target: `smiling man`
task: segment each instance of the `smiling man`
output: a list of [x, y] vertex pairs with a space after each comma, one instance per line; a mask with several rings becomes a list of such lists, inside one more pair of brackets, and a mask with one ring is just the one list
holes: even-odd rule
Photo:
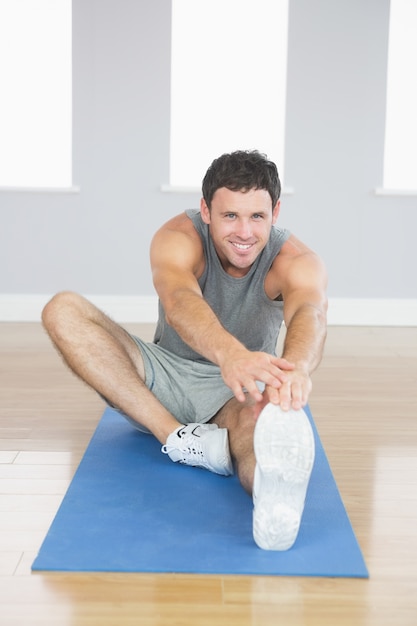
[[[155, 234], [151, 246], [151, 262], [154, 284], [159, 297], [159, 318], [152, 344], [131, 335], [77, 293], [61, 292], [45, 306], [42, 319], [49, 335], [71, 369], [139, 429], [153, 434], [173, 461], [204, 468], [226, 476], [236, 471], [243, 488], [254, 497], [253, 531], [256, 544], [265, 549], [289, 549], [297, 537], [314, 455], [314, 442], [309, 422], [303, 410], [312, 388], [311, 374], [320, 362], [326, 333], [326, 272], [318, 256], [286, 230], [276, 227], [280, 206], [280, 183], [276, 165], [257, 151], [239, 151], [216, 158], [205, 175], [200, 211], [190, 210], [171, 219]], [[275, 355], [278, 336], [283, 320], [287, 329], [282, 356]]]

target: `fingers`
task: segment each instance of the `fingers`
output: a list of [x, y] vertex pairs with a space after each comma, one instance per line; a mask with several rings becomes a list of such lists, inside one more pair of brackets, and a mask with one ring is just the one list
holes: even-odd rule
[[256, 402], [260, 402], [263, 400], [263, 396], [257, 385], [255, 381], [249, 379], [246, 385], [241, 385], [238, 383], [231, 387], [235, 397], [239, 402], [244, 402], [246, 399], [246, 394], [249, 394]]
[[224, 381], [232, 390], [236, 399], [240, 402], [244, 402], [247, 394], [257, 403], [262, 402], [264, 396], [258, 388], [257, 382], [264, 384], [267, 390], [267, 395], [270, 402], [281, 405], [284, 410], [288, 410], [291, 406], [296, 410], [302, 407], [306, 401], [306, 396], [303, 390], [303, 385], [298, 381], [294, 364], [283, 358], [274, 357], [265, 353], [245, 353], [243, 358], [230, 359], [223, 365], [222, 372]]
[[236, 358], [227, 360], [223, 365], [222, 372], [223, 378], [225, 382], [232, 390], [236, 398], [240, 402], [244, 402], [246, 395], [244, 394], [249, 394], [256, 402], [260, 402], [263, 396], [258, 387], [257, 382], [278, 389], [287, 378], [287, 374], [277, 366], [281, 362], [286, 367], [291, 368], [291, 365], [286, 360], [273, 357], [265, 353], [253, 353], [245, 351], [243, 358]]
[[291, 408], [295, 410], [301, 409], [303, 405], [303, 396], [301, 386], [299, 383], [290, 381], [283, 384], [279, 391], [280, 402], [279, 403], [283, 410], [288, 410]]
[[291, 371], [295, 369], [295, 364], [288, 361], [287, 359], [278, 357], [274, 357], [272, 360], [272, 364], [273, 363], [281, 370], [287, 371]]
[[284, 410], [288, 410], [292, 408], [294, 410], [300, 410], [307, 402], [309, 393], [311, 390], [311, 382], [309, 378], [298, 378], [294, 376], [292, 380], [288, 380], [279, 387], [279, 389], [269, 386], [265, 387], [265, 393], [268, 397], [268, 401], [279, 406]]
[[279, 384], [278, 389], [275, 384], [265, 386], [265, 390], [263, 394], [259, 389], [255, 381], [248, 379], [247, 383], [243, 385], [236, 384], [232, 389], [236, 399], [240, 402], [244, 402], [248, 393], [257, 403], [264, 401], [264, 393], [267, 396], [268, 402], [281, 406], [285, 410], [292, 408], [296, 410], [300, 409], [306, 403], [301, 385], [296, 382], [288, 381]]
[[262, 364], [257, 373], [258, 379], [265, 384], [277, 389], [281, 387], [282, 384], [288, 381], [288, 373], [293, 370], [295, 366], [284, 359], [272, 358], [266, 364]]

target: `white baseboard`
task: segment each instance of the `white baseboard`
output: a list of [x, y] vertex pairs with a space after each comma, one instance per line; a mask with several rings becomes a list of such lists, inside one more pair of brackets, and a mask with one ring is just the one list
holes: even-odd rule
[[[98, 295], [86, 295], [84, 296], [116, 321], [123, 323], [153, 323], [157, 320], [158, 310], [158, 301], [156, 296]], [[43, 308], [52, 295], [32, 294], [0, 294], [0, 321], [20, 321], [27, 322], [40, 321]]]
[[[329, 310], [328, 319], [329, 325], [364, 326], [417, 326], [417, 299], [365, 299], [331, 298], [329, 302]], [[86, 295], [88, 299], [118, 322], [123, 323], [156, 323], [158, 306], [156, 296], [90, 295]], [[15, 321], [29, 322], [40, 321], [41, 311], [49, 299], [50, 295], [34, 294], [0, 294], [0, 322]]]
[[351, 326], [395, 326], [400, 327], [417, 326], [417, 299], [378, 299], [380, 298], [369, 299], [329, 298], [329, 304], [328, 321], [329, 325], [338, 326], [342, 325]]

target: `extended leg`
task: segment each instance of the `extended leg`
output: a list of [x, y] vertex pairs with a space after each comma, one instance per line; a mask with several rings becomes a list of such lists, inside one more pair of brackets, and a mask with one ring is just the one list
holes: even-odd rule
[[127, 332], [80, 295], [69, 292], [58, 293], [45, 307], [42, 316], [43, 323], [52, 341], [72, 371], [115, 406], [152, 432], [161, 443], [165, 443], [170, 433], [180, 426], [179, 422], [169, 413], [147, 388], [144, 383], [144, 367], [140, 351]]
[[284, 411], [278, 406], [270, 404], [264, 406], [248, 402], [243, 406], [233, 399], [228, 402], [212, 421], [222, 427], [228, 428], [230, 449], [241, 484], [254, 498], [253, 530], [255, 542], [262, 548], [270, 550], [287, 550], [293, 545], [297, 537], [301, 521], [308, 484], [314, 460], [314, 439], [312, 430], [304, 411]]

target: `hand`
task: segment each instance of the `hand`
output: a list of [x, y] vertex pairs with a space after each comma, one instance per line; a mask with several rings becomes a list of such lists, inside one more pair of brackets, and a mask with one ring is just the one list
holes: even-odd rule
[[241, 402], [245, 401], [245, 395], [244, 390], [257, 402], [261, 402], [263, 398], [263, 394], [257, 387], [256, 381], [263, 383], [270, 389], [272, 394], [280, 389], [288, 381], [288, 373], [292, 371], [295, 366], [284, 359], [262, 352], [252, 352], [243, 348], [239, 352], [235, 352], [226, 356], [220, 365], [222, 376], [225, 382], [232, 390], [237, 400]]
[[264, 397], [267, 396], [267, 401], [280, 406], [284, 410], [294, 409], [298, 410], [307, 404], [308, 398], [312, 388], [312, 383], [309, 373], [303, 370], [295, 368], [291, 371], [287, 372], [287, 380], [278, 388], [269, 385], [265, 388]]

